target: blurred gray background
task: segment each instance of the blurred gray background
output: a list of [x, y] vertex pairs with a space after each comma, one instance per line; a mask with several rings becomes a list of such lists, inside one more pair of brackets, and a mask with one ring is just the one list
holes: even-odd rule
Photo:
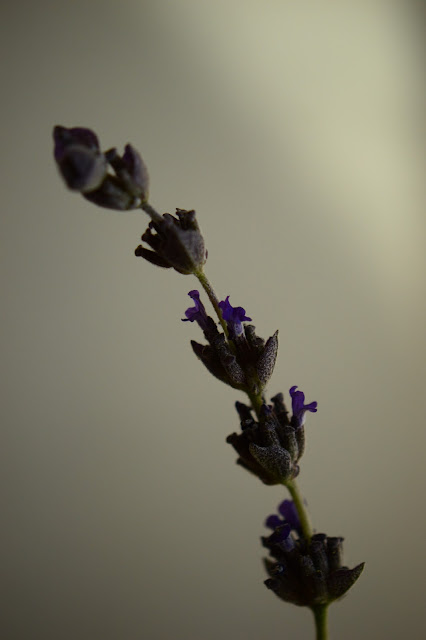
[[263, 521], [286, 495], [281, 487], [268, 488], [239, 468], [225, 437], [239, 426], [233, 403], [244, 398], [209, 376], [191, 352], [189, 339], [203, 340], [198, 326], [181, 322], [195, 279], [155, 268], [132, 254], [148, 221], [142, 212], [119, 213], [99, 209], [64, 188], [52, 159], [52, 126], [92, 126], [105, 148], [131, 143], [140, 150], [151, 172], [151, 203], [163, 212], [195, 207], [210, 251], [206, 270], [220, 297], [244, 307], [263, 337], [280, 329], [280, 353], [269, 396], [297, 384], [320, 409], [307, 420], [307, 448], [300, 478], [316, 530], [345, 537], [345, 556], [350, 566], [366, 560], [366, 571], [351, 593], [331, 610], [332, 639], [424, 639], [424, 608], [425, 286], [423, 9], [411, 2], [176, 1], [54, 1], [1, 3], [2, 183], [2, 463], [2, 637], [6, 640], [257, 640], [261, 638], [313, 639], [311, 613], [283, 603], [263, 586]]

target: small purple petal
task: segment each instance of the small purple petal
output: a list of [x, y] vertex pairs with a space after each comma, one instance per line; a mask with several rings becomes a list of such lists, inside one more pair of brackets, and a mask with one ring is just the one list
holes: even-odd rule
[[224, 301], [219, 302], [219, 307], [221, 310], [223, 318], [227, 324], [229, 330], [232, 337], [239, 336], [243, 333], [243, 329], [242, 322], [247, 321], [251, 321], [252, 319], [246, 316], [245, 308], [239, 307], [233, 307], [229, 302], [229, 297], [228, 295]]
[[292, 409], [294, 414], [300, 412], [303, 408], [304, 401], [305, 397], [304, 393], [300, 391], [296, 391], [297, 385], [290, 387], [289, 393], [292, 399]]
[[293, 426], [300, 427], [304, 424], [305, 420], [305, 415], [306, 411], [313, 412], [313, 413], [317, 412], [317, 402], [315, 401], [307, 405], [304, 404], [305, 398], [305, 394], [301, 391], [296, 391], [297, 387], [296, 385], [290, 388], [289, 392], [292, 399], [292, 410], [293, 414], [292, 418]]
[[188, 294], [193, 300], [196, 306], [188, 308], [185, 312], [186, 318], [182, 319], [184, 321], [188, 321], [192, 322], [195, 321], [198, 323], [202, 330], [206, 330], [208, 323], [208, 317], [206, 312], [204, 306], [200, 300], [200, 295], [198, 290], [191, 290]]
[[301, 529], [300, 521], [296, 507], [292, 500], [285, 500], [279, 505], [278, 510], [284, 518], [287, 523], [291, 526], [291, 528], [297, 531]]
[[283, 523], [276, 528], [269, 538], [269, 541], [275, 544], [284, 542], [291, 534], [291, 526], [287, 523]]
[[275, 529], [279, 526], [283, 524], [282, 520], [279, 516], [275, 515], [271, 515], [266, 519], [265, 524], [266, 527], [271, 529]]
[[317, 412], [317, 401], [314, 401], [307, 405], [305, 405], [305, 410], [308, 411], [313, 412], [313, 413]]
[[301, 535], [301, 526], [295, 503], [291, 500], [285, 500], [278, 505], [278, 510], [282, 517], [274, 514], [269, 516], [268, 517], [265, 522], [265, 526], [275, 531], [270, 538], [271, 541], [276, 542], [282, 542], [283, 539], [288, 537], [293, 529]]
[[204, 310], [203, 305], [200, 300], [200, 295], [198, 290], [191, 290], [187, 295], [192, 298], [196, 306], [188, 308], [185, 312], [186, 317], [183, 321], [193, 321], [197, 319], [197, 315]]

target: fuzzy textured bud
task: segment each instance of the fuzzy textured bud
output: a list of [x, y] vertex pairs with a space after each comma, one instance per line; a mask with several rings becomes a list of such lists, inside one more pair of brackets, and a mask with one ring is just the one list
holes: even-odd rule
[[[206, 338], [210, 341], [210, 347], [192, 343], [193, 348], [197, 356], [202, 360], [209, 371], [216, 377], [232, 387], [258, 394], [262, 391], [273, 372], [278, 348], [278, 331], [266, 341], [256, 335], [254, 325], [242, 324], [252, 319], [247, 316], [244, 308], [231, 306], [228, 295], [225, 300], [218, 303], [230, 337], [226, 338], [224, 334], [217, 331]], [[198, 308], [191, 308], [186, 311], [187, 319], [195, 319], [204, 331], [204, 327], [200, 321], [201, 316]], [[157, 254], [148, 251], [142, 247], [138, 247], [137, 254], [153, 261], [157, 259]], [[161, 255], [160, 259], [165, 262], [164, 266], [170, 266]]]
[[141, 245], [136, 248], [135, 255], [144, 258], [157, 266], [168, 268], [173, 268], [180, 273], [187, 275], [195, 273], [201, 270], [206, 261], [207, 257], [204, 241], [197, 222], [195, 211], [188, 211], [176, 208], [176, 217], [166, 213], [150, 222], [148, 228], [142, 236], [142, 241], [149, 245], [153, 251], [147, 249]]
[[293, 479], [299, 474], [300, 468], [298, 463], [304, 451], [305, 442], [303, 425], [289, 417], [284, 403], [282, 393], [272, 398], [273, 405], [263, 405], [260, 414], [259, 421], [255, 420], [249, 407], [239, 402], [235, 404], [241, 420], [241, 433], [234, 433], [227, 437], [227, 442], [232, 445], [238, 454], [237, 463], [261, 479], [264, 483], [269, 485], [285, 483]]
[[275, 365], [278, 349], [278, 330], [267, 341], [256, 364], [257, 373], [262, 386], [266, 386], [267, 383], [272, 375]]

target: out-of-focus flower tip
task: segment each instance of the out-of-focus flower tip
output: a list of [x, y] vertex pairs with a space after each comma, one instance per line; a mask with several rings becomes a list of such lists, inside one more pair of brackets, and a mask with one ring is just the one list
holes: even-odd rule
[[95, 190], [101, 185], [107, 173], [107, 163], [105, 157], [100, 151], [97, 137], [90, 129], [75, 127], [70, 129], [57, 125], [53, 129], [54, 147], [54, 156], [59, 170], [65, 182], [69, 189], [85, 193]]

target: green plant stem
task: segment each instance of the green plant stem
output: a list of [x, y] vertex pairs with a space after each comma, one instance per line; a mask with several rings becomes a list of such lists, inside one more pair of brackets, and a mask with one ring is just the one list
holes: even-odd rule
[[146, 212], [151, 218], [153, 221], [160, 222], [163, 220], [162, 216], [147, 202], [143, 202], [140, 206], [142, 210]]
[[328, 640], [328, 604], [323, 605], [319, 605], [312, 607], [312, 611], [314, 615], [315, 620], [316, 632], [316, 640]]
[[198, 271], [193, 274], [195, 275], [206, 292], [214, 308], [224, 332], [227, 339], [229, 338], [229, 334], [227, 325], [223, 318], [219, 305], [218, 299], [210, 282], [203, 271]]
[[295, 479], [283, 483], [288, 489], [290, 493], [297, 510], [302, 530], [303, 536], [308, 542], [312, 536], [313, 532], [312, 527], [308, 513], [305, 506], [303, 498], [297, 483]]
[[262, 393], [253, 393], [248, 390], [244, 391], [246, 392], [250, 400], [257, 417], [259, 418], [260, 414], [260, 410], [263, 403], [263, 400]]

